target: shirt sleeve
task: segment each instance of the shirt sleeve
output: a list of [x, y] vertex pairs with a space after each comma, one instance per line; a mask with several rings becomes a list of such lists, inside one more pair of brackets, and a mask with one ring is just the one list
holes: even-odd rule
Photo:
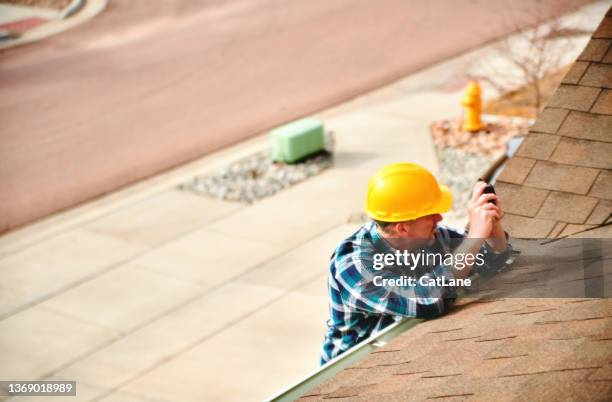
[[513, 249], [511, 244], [509, 240], [507, 232], [506, 235], [507, 246], [506, 250], [502, 252], [498, 252], [486, 242], [483, 245], [480, 250], [484, 257], [484, 262], [483, 266], [477, 268], [477, 272], [486, 275], [492, 275], [499, 272], [506, 266]]
[[[502, 270], [507, 264], [507, 262], [513, 250], [507, 233], [505, 233], [507, 244], [507, 249], [503, 252], [500, 253], [496, 251], [486, 242], [480, 248], [479, 253], [483, 255], [484, 263], [482, 266], [474, 266], [474, 271], [484, 275], [492, 275]], [[454, 249], [466, 238], [465, 232], [446, 227], [440, 225], [439, 232], [445, 241]]]
[[454, 299], [454, 294], [449, 286], [423, 286], [420, 281], [440, 278], [455, 279], [450, 267], [442, 266], [437, 267], [431, 272], [424, 275], [422, 279], [416, 278], [413, 285], [391, 286], [384, 286], [376, 285], [381, 279], [400, 279], [400, 275], [385, 269], [378, 271], [374, 270], [373, 260], [364, 256], [356, 257], [349, 255], [338, 261], [335, 277], [338, 283], [342, 286], [341, 295], [343, 303], [354, 309], [364, 312], [422, 318], [431, 318], [439, 316], [445, 313]]

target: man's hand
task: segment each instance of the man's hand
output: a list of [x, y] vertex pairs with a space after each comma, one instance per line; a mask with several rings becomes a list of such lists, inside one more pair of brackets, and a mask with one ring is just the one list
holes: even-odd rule
[[501, 214], [499, 218], [495, 219], [488, 243], [494, 248], [496, 252], [504, 252], [507, 248], [507, 241], [505, 232], [502, 225], [501, 220], [504, 215], [499, 197], [496, 202], [500, 214]]
[[[474, 186], [471, 199], [468, 205], [469, 229], [467, 237], [486, 240], [493, 249], [497, 252], [504, 252], [507, 248], [507, 242], [505, 232], [501, 223], [504, 214], [501, 205], [500, 199], [494, 194], [482, 194], [488, 183], [480, 181]], [[494, 200], [495, 204], [488, 201]]]
[[[499, 221], [503, 215], [500, 207], [498, 198], [496, 194], [482, 194], [488, 183], [480, 181], [473, 187], [472, 196], [468, 204], [468, 209], [469, 227], [468, 238], [474, 238], [485, 239], [490, 238], [494, 229], [498, 229], [496, 226], [502, 227]], [[495, 204], [488, 201], [495, 201]]]

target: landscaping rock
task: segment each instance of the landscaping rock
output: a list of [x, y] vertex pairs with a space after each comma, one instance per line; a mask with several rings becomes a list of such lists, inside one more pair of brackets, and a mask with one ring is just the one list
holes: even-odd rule
[[326, 148], [325, 152], [312, 156], [298, 163], [288, 164], [273, 162], [271, 150], [265, 150], [243, 159], [237, 161], [213, 173], [196, 177], [190, 181], [181, 185], [181, 189], [224, 200], [240, 202], [250, 204], [258, 200], [272, 195], [318, 174], [333, 165], [333, 153], [334, 141], [332, 132], [327, 132], [326, 137]]

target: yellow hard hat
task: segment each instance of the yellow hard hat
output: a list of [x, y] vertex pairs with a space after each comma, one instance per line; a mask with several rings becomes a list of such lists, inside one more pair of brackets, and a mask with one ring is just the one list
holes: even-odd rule
[[448, 187], [439, 184], [433, 175], [426, 169], [418, 164], [410, 163], [395, 163], [384, 167], [369, 180], [366, 203], [366, 212], [372, 219], [385, 222], [398, 222], [416, 219], [423, 216], [447, 212], [452, 206], [452, 195]]

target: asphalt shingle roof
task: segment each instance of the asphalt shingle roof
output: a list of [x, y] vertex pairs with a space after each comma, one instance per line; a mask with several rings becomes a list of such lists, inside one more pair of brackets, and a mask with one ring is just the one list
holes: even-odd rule
[[[531, 129], [529, 134], [498, 179], [497, 190], [504, 202], [504, 207], [507, 214], [505, 220], [511, 235], [518, 237], [551, 237], [571, 235], [589, 229], [610, 221], [612, 209], [612, 89], [612, 12], [608, 11], [598, 28]], [[612, 225], [598, 230], [598, 236], [612, 237]]]

